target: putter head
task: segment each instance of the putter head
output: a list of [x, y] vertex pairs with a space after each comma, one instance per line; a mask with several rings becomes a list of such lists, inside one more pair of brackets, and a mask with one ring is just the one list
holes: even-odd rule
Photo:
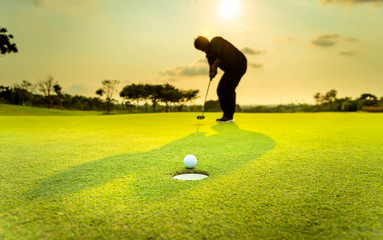
[[200, 120], [204, 119], [206, 117], [204, 116], [197, 116], [197, 119]]

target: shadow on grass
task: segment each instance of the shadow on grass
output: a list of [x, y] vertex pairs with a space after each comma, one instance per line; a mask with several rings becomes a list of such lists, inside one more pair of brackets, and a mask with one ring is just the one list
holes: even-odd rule
[[[100, 186], [117, 179], [134, 175], [134, 183], [125, 187], [132, 188], [139, 198], [166, 198], [176, 193], [207, 181], [211, 181], [215, 179], [231, 173], [242, 166], [270, 150], [275, 146], [275, 142], [267, 136], [254, 132], [242, 130], [235, 124], [220, 124], [211, 128], [217, 133], [209, 136], [202, 132], [197, 132], [151, 151], [132, 154], [125, 154], [113, 156], [82, 164], [71, 168], [56, 175], [44, 179], [37, 188], [27, 194], [30, 198], [47, 197], [57, 194], [68, 194]], [[191, 153], [196, 156], [198, 160], [196, 171], [203, 171], [209, 174], [210, 178], [200, 181], [178, 181], [171, 177], [177, 172], [187, 171], [183, 164], [183, 157]]]

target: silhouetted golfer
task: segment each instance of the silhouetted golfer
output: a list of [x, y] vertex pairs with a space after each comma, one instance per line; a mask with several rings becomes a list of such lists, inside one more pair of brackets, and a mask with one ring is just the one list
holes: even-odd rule
[[206, 37], [199, 36], [194, 43], [196, 49], [206, 52], [206, 56], [210, 67], [209, 75], [210, 77], [210, 81], [217, 75], [217, 66], [225, 72], [220, 81], [217, 89], [220, 105], [223, 111], [223, 117], [217, 120], [218, 122], [225, 123], [233, 122], [233, 115], [235, 111], [236, 99], [236, 94], [235, 90], [241, 79], [247, 69], [247, 60], [243, 53], [241, 52], [229, 42], [221, 37], [214, 37], [210, 42]]

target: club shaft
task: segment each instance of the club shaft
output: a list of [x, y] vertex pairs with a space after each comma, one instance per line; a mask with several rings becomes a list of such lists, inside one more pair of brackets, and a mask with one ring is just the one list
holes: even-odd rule
[[206, 93], [204, 102], [203, 106], [202, 110], [203, 108], [202, 113], [202, 117], [204, 115], [205, 107], [206, 102], [209, 90], [211, 81], [211, 79], [209, 79], [208, 87]]

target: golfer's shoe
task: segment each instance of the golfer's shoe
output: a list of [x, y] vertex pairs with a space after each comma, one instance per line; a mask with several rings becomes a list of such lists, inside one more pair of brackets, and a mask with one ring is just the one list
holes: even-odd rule
[[226, 114], [224, 113], [221, 118], [216, 119], [217, 123], [218, 122], [225, 118], [228, 118]]
[[234, 121], [234, 119], [230, 117], [223, 117], [221, 118], [216, 120], [217, 122], [222, 123], [233, 123]]

